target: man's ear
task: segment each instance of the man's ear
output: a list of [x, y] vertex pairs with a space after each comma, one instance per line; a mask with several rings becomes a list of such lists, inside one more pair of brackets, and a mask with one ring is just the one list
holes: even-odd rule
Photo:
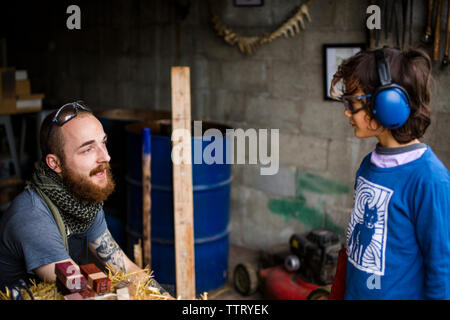
[[59, 158], [56, 155], [52, 154], [48, 154], [45, 159], [47, 166], [55, 172], [55, 173], [60, 174], [62, 170], [61, 171], [60, 162]]

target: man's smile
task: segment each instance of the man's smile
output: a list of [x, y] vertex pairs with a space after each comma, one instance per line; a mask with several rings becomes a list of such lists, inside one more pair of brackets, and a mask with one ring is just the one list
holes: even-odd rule
[[95, 177], [100, 178], [104, 178], [106, 175], [106, 170], [104, 170], [94, 175]]

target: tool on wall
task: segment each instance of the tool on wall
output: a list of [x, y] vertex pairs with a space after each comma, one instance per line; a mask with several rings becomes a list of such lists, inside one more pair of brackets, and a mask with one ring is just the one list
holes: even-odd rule
[[435, 28], [434, 32], [433, 53], [433, 61], [435, 61], [439, 60], [440, 46], [440, 37], [442, 9], [442, 0], [438, 0], [437, 9], [437, 14]]
[[428, 0], [428, 4], [427, 17], [425, 33], [422, 39], [422, 42], [426, 44], [428, 44], [431, 42], [432, 32], [432, 24], [433, 10], [434, 0]]
[[214, 29], [217, 34], [224, 39], [225, 42], [232, 46], [237, 46], [240, 51], [248, 55], [252, 54], [262, 45], [270, 42], [282, 36], [287, 38], [292, 37], [300, 33], [301, 29], [306, 29], [305, 18], [311, 23], [311, 18], [309, 12], [309, 7], [314, 0], [309, 0], [301, 5], [295, 12], [294, 15], [284, 22], [281, 26], [271, 33], [260, 36], [243, 36], [234, 31], [223, 22], [215, 12], [211, 0], [208, 0], [211, 16], [211, 21]]
[[449, 50], [450, 32], [450, 0], [448, 3], [447, 13], [447, 17], [446, 36], [444, 53], [444, 57], [442, 61], [442, 66], [445, 67], [448, 65]]
[[380, 40], [382, 31], [384, 30], [384, 41], [388, 41], [390, 35], [394, 36], [395, 45], [400, 48], [404, 48], [407, 44], [412, 46], [412, 25], [414, 5], [413, 0], [370, 0], [369, 5], [376, 5], [381, 8], [382, 16], [381, 20], [382, 24], [381, 30], [370, 30], [369, 35], [369, 48], [374, 49], [383, 45]]
[[[433, 44], [431, 51], [431, 56], [433, 61], [439, 61], [441, 52], [441, 41], [444, 42], [444, 54], [441, 63], [441, 67], [444, 68], [448, 65], [449, 45], [450, 29], [450, 1], [447, 1], [447, 8], [446, 23], [442, 16], [445, 12], [445, 1], [441, 0], [428, 0], [427, 5], [427, 13], [425, 31], [421, 39], [422, 43], [427, 46]], [[446, 27], [443, 41], [441, 39], [442, 26], [446, 24]]]

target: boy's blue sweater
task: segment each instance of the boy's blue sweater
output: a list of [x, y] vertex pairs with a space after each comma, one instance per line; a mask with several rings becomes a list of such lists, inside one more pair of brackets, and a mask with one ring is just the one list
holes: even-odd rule
[[354, 206], [347, 232], [347, 250], [348, 256], [345, 299], [450, 299], [450, 173], [432, 151], [429, 146], [421, 158], [408, 163], [390, 168], [379, 168], [370, 163], [370, 154], [365, 157], [356, 175]]

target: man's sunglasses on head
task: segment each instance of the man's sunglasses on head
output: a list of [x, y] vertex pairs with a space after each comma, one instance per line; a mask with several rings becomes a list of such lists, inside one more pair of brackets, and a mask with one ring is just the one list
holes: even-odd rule
[[78, 101], [74, 102], [68, 103], [59, 108], [51, 122], [49, 128], [47, 135], [45, 144], [46, 148], [46, 154], [51, 154], [48, 146], [48, 142], [53, 125], [56, 124], [59, 126], [62, 126], [69, 121], [77, 116], [79, 110], [86, 111], [92, 113], [92, 111], [85, 105], [83, 101]]

